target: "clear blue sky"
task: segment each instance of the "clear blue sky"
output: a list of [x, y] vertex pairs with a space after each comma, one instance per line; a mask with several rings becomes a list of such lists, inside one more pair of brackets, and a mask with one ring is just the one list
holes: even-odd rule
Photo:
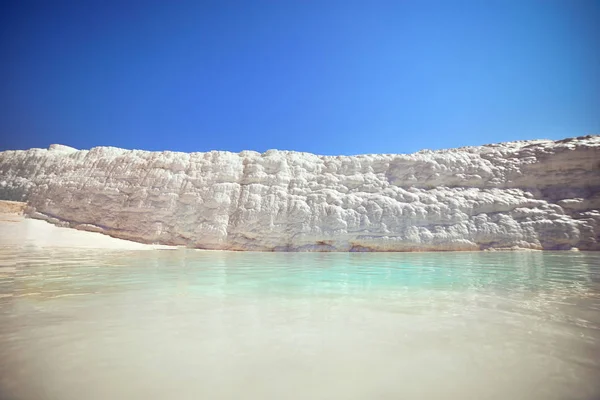
[[600, 132], [600, 1], [570, 0], [509, 0], [457, 1], [450, 0], [338, 1], [184, 1], [4, 0], [0, 4], [0, 149], [22, 149], [60, 143], [80, 148], [107, 145], [137, 149], [190, 151], [287, 149], [325, 154], [400, 153], [522, 139], [568, 137]]

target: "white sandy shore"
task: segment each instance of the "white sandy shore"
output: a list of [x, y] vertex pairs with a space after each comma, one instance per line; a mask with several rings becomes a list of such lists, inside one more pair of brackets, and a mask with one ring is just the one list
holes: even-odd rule
[[26, 218], [16, 213], [0, 213], [0, 246], [30, 246], [46, 248], [75, 248], [108, 249], [143, 250], [166, 249], [172, 249], [177, 248], [172, 246], [144, 244], [116, 238], [98, 233], [84, 231], [68, 228], [58, 227], [45, 221]]

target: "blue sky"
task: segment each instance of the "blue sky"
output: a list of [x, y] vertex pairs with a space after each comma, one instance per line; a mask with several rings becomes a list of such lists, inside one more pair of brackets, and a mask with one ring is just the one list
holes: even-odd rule
[[246, 149], [261, 151], [273, 148], [327, 154], [400, 153], [522, 139], [570, 137], [600, 132], [600, 2], [579, 0], [391, 1], [160, 1], [1, 1], [0, 7], [0, 149], [22, 149], [60, 143], [83, 149], [103, 145], [152, 150], [200, 151], [219, 150], [240, 151]]

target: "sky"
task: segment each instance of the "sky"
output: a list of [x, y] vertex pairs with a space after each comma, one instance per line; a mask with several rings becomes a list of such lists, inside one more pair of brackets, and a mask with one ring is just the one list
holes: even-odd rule
[[496, 0], [474, 1], [443, 0], [345, 1], [323, 0], [222, 1], [82, 0], [0, 0], [0, 150], [46, 147], [55, 142], [82, 149], [103, 145], [148, 150], [198, 151], [225, 150], [229, 151], [281, 149], [332, 155], [375, 153], [400, 153], [529, 139], [554, 139], [600, 133], [600, 1], [572, 0]]

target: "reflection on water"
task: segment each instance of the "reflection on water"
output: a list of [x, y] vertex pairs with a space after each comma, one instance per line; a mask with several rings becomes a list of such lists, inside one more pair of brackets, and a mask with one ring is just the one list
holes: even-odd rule
[[127, 251], [24, 249], [4, 247], [0, 253], [0, 398], [15, 399], [230, 399], [239, 398], [262, 399], [344, 399], [453, 398], [600, 399], [600, 254], [563, 252], [431, 253], [240, 253], [185, 250]]

